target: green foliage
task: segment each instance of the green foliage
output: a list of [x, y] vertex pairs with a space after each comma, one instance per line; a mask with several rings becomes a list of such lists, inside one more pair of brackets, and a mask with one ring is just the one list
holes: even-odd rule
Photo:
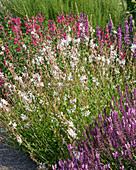
[[[123, 23], [125, 16], [125, 10], [124, 0], [119, 0], [121, 1], [115, 0], [89, 0], [91, 1], [83, 0], [56, 0], [49, 0], [51, 1], [45, 0], [18, 0], [20, 1], [12, 0], [1, 0], [1, 1], [4, 5], [5, 9], [8, 9], [8, 11], [17, 16], [22, 17], [26, 17], [26, 15], [30, 17], [35, 16], [41, 11], [42, 13], [45, 17], [47, 21], [50, 19], [55, 21], [57, 17], [62, 11], [62, 6], [63, 8], [63, 13], [68, 15], [71, 10], [71, 13], [75, 15], [77, 11], [77, 9], [75, 3], [76, 3], [80, 14], [81, 11], [85, 14], [87, 14], [89, 19], [92, 14], [92, 21], [95, 29], [98, 23], [98, 25], [103, 28], [105, 25], [105, 23], [109, 21], [109, 13], [112, 17], [112, 19], [115, 26], [115, 28], [117, 28], [118, 20], [120, 21], [121, 25], [125, 23]], [[44, 23], [45, 28], [47, 24], [48, 23]]]

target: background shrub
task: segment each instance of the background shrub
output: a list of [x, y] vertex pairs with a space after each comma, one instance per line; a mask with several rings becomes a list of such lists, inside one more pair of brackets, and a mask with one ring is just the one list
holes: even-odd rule
[[104, 28], [105, 24], [109, 21], [109, 14], [111, 15], [115, 28], [117, 28], [118, 22], [119, 21], [121, 25], [124, 25], [125, 14], [126, 8], [126, 2], [123, 0], [71, 0], [49, 0], [51, 1], [45, 0], [18, 0], [20, 1], [12, 0], [1, 0], [1, 4], [2, 3], [4, 7], [4, 11], [1, 9], [3, 13], [6, 9], [7, 10], [15, 16], [22, 17], [20, 18], [26, 17], [26, 14], [30, 19], [33, 15], [34, 16], [40, 12], [45, 16], [46, 20], [47, 21], [43, 23], [45, 28], [47, 26], [47, 22], [49, 19], [55, 21], [56, 21], [57, 16], [62, 12], [62, 5], [63, 7], [63, 14], [69, 14], [70, 10], [73, 15], [77, 14], [77, 9], [75, 3], [76, 3], [80, 14], [81, 10], [82, 10], [83, 14], [84, 14], [88, 15], [89, 21], [92, 14], [92, 21], [95, 29], [98, 24], [101, 28]]

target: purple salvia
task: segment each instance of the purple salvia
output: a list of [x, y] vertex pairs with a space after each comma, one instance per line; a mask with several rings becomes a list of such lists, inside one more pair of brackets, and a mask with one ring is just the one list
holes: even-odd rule
[[89, 140], [90, 141], [91, 141], [87, 128], [85, 127], [87, 137]]
[[128, 86], [126, 86], [127, 95], [129, 99], [131, 102], [132, 104], [132, 101], [129, 93]]
[[127, 93], [125, 93], [125, 97], [127, 102], [129, 106], [129, 108], [132, 108], [130, 101], [129, 101]]
[[120, 168], [120, 170], [124, 170], [124, 166], [122, 165]]
[[78, 160], [81, 166], [83, 164], [84, 160], [84, 156], [83, 152], [80, 152], [79, 155], [79, 159]]
[[98, 117], [99, 122], [99, 126], [102, 127], [102, 114], [99, 114]]
[[128, 103], [124, 103], [125, 107], [125, 111], [128, 112], [129, 107]]
[[135, 126], [134, 123], [131, 123], [130, 133], [131, 137], [131, 141], [132, 140], [136, 139], [134, 137], [135, 130]]
[[126, 19], [125, 24], [125, 35], [124, 36], [125, 44], [130, 44], [129, 35], [129, 26], [127, 25], [128, 21]]
[[122, 137], [122, 135], [123, 137], [122, 132], [120, 128], [119, 123], [117, 117], [118, 119], [118, 115], [117, 112], [112, 113], [114, 114], [113, 120], [114, 122], [117, 134], [122, 143], [124, 143], [124, 141]]
[[87, 146], [85, 142], [84, 141], [83, 145], [88, 157], [89, 157], [90, 154]]
[[111, 103], [110, 101], [110, 106], [113, 112], [114, 111], [115, 111]]
[[53, 170], [56, 170], [57, 168], [57, 164], [53, 165], [52, 166]]
[[59, 160], [59, 166], [63, 169], [61, 170], [65, 170], [64, 167], [65, 166], [62, 160]]
[[128, 154], [131, 160], [134, 161], [133, 157], [130, 151], [130, 144], [128, 143], [126, 144], [125, 145], [125, 146], [128, 152]]
[[123, 105], [122, 102], [121, 98], [119, 99], [120, 101], [120, 112], [123, 114], [125, 114], [125, 110]]
[[113, 26], [112, 21], [110, 16], [109, 27], [109, 29], [110, 39], [112, 35]]
[[97, 151], [96, 149], [96, 156], [98, 164], [99, 169], [101, 166], [100, 159], [100, 155]]
[[134, 97], [134, 101], [136, 101], [136, 89], [135, 87], [133, 91]]
[[115, 99], [113, 95], [112, 98], [112, 99], [115, 105], [118, 109], [120, 109], [119, 105], [115, 102]]
[[100, 32], [101, 34], [100, 27], [98, 26], [95, 28], [97, 29], [96, 34], [98, 38], [98, 42], [100, 42], [101, 37]]
[[117, 41], [118, 39], [117, 46], [117, 52], [120, 53], [121, 48], [122, 44], [121, 46], [122, 38], [122, 31], [120, 26], [118, 26], [118, 33], [117, 34], [118, 38]]
[[69, 152], [72, 159], [73, 161], [75, 159], [75, 155], [73, 153], [71, 149], [71, 144], [69, 144], [68, 147]]
[[130, 25], [129, 30], [131, 35], [133, 35], [133, 26], [132, 15], [130, 15], [129, 20]]
[[124, 103], [125, 101], [123, 97], [120, 90], [120, 85], [117, 86], [117, 87], [119, 95], [120, 95], [122, 101], [123, 99]]

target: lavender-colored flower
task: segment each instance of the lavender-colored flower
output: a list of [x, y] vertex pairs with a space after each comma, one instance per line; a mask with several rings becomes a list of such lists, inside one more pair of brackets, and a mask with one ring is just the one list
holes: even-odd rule
[[116, 40], [118, 40], [117, 45], [117, 52], [120, 52], [122, 45], [122, 30], [120, 26], [118, 27], [118, 31], [117, 35], [118, 39]]
[[[60, 170], [65, 169], [72, 170], [76, 170], [85, 169], [95, 169], [93, 170], [99, 169], [101, 170], [106, 169], [113, 169], [117, 167], [118, 167], [122, 170], [126, 167], [126, 166], [131, 168], [136, 167], [136, 140], [135, 142], [136, 136], [136, 107], [135, 107], [131, 104], [130, 103], [136, 102], [136, 90], [135, 88], [133, 92], [134, 96], [134, 102], [131, 98], [127, 86], [127, 94], [126, 92], [127, 101], [123, 98], [118, 85], [118, 91], [121, 98], [120, 99], [120, 106], [116, 103], [114, 97], [114, 103], [119, 110], [120, 110], [122, 114], [122, 115], [121, 119], [117, 112], [113, 111], [110, 115], [110, 117], [107, 115], [106, 110], [104, 110], [105, 114], [103, 117], [99, 114], [98, 119], [100, 124], [99, 125], [95, 119], [95, 126], [93, 129], [90, 123], [89, 126], [89, 132], [86, 127], [84, 132], [83, 135], [85, 139], [85, 140], [81, 139], [80, 143], [75, 143], [73, 147], [70, 146], [72, 145], [68, 145], [68, 149], [70, 153], [71, 157], [71, 160], [68, 160], [68, 164], [66, 161], [59, 161]], [[75, 156], [72, 150], [73, 149], [74, 149], [78, 155]], [[125, 103], [126, 109], [123, 106], [123, 102]], [[112, 129], [111, 131], [111, 127], [112, 125]], [[113, 164], [113, 160], [114, 158], [114, 162]], [[112, 164], [109, 163], [112, 162]]]
[[125, 24], [125, 37], [124, 35], [125, 44], [130, 44], [130, 42], [129, 37], [130, 39], [129, 34], [129, 26], [127, 25], [128, 21], [126, 19]]
[[133, 29], [134, 25], [133, 27], [132, 15], [130, 15], [129, 20], [130, 25], [129, 30], [131, 35], [133, 35]]
[[112, 21], [110, 18], [109, 25], [109, 29], [110, 39], [112, 35], [113, 26]]

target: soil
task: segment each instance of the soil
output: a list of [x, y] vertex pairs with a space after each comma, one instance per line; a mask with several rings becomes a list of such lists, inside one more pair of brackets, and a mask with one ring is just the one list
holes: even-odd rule
[[[1, 139], [0, 140], [0, 170], [37, 170], [38, 168], [37, 164], [33, 161], [31, 159], [29, 156], [27, 156], [25, 152], [20, 152], [16, 150], [13, 148], [9, 147], [5, 145], [6, 143], [7, 142]], [[0, 137], [2, 137], [6, 136], [5, 132], [1, 124], [0, 125]]]

